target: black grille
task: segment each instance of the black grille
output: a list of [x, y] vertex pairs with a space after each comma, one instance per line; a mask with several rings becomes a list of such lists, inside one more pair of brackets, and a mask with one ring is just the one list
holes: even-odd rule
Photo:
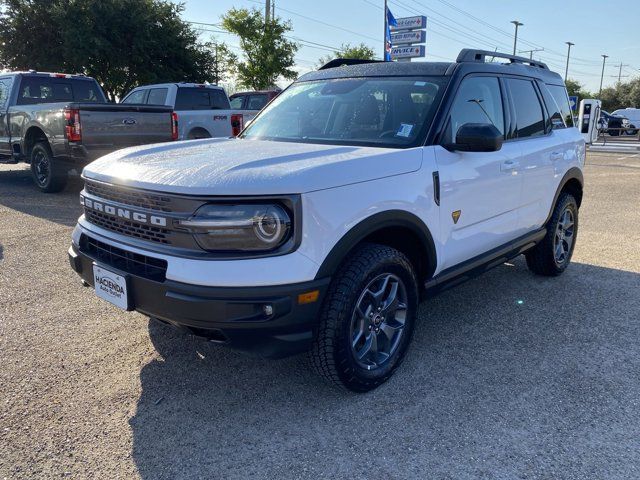
[[171, 201], [171, 197], [161, 195], [148, 192], [111, 185], [102, 184], [97, 182], [89, 181], [85, 181], [85, 189], [87, 193], [103, 199], [144, 209], [154, 210], [164, 212], [172, 212]]
[[90, 222], [102, 228], [116, 232], [125, 235], [145, 240], [163, 244], [169, 244], [167, 237], [171, 231], [163, 228], [135, 223], [127, 220], [122, 220], [117, 217], [88, 209], [85, 209], [85, 218]]
[[166, 277], [167, 263], [166, 261], [138, 254], [121, 249], [99, 241], [83, 234], [80, 239], [80, 250], [92, 258], [106, 265], [127, 273], [159, 282], [165, 281]]

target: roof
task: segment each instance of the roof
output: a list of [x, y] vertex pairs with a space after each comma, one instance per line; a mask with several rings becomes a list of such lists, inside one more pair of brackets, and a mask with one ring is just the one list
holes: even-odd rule
[[[307, 81], [340, 78], [376, 76], [451, 76], [455, 71], [464, 74], [477, 72], [494, 73], [507, 73], [532, 77], [546, 82], [563, 84], [562, 76], [549, 70], [546, 64], [526, 58], [502, 53], [468, 49], [462, 49], [455, 62], [391, 62], [373, 61], [369, 63], [346, 59], [337, 59], [330, 62], [322, 69], [308, 73], [300, 77], [299, 81]], [[506, 59], [505, 63], [493, 60]], [[492, 61], [485, 61], [490, 57]], [[334, 66], [343, 64], [347, 64], [343, 66]]]

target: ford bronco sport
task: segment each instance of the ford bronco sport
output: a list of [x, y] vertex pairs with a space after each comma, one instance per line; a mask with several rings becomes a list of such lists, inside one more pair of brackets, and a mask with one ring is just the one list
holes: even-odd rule
[[[80, 201], [85, 209], [73, 233], [69, 255], [71, 266], [98, 295], [125, 310], [134, 310], [222, 344], [274, 358], [307, 351], [312, 366], [328, 380], [353, 391], [369, 391], [387, 380], [400, 364], [408, 348], [414, 327], [419, 300], [523, 253], [533, 273], [555, 277], [567, 268], [575, 245], [583, 186], [584, 141], [574, 125], [563, 79], [541, 63], [524, 58], [475, 50], [462, 50], [455, 63], [401, 63], [332, 61], [318, 71], [306, 74], [273, 100], [238, 138], [200, 140], [126, 149], [107, 155], [86, 167]], [[504, 63], [484, 61], [490, 57], [504, 59]]]

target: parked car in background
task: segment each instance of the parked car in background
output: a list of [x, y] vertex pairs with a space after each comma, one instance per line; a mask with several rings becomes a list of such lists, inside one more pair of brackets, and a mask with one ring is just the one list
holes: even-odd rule
[[624, 109], [619, 109], [614, 111], [613, 114], [621, 116], [629, 120], [629, 126], [632, 130], [627, 133], [635, 135], [640, 127], [640, 109], [636, 108], [626, 108]]
[[624, 116], [617, 114], [612, 114], [601, 109], [598, 127], [599, 129], [606, 132], [611, 136], [628, 135], [635, 135], [638, 131], [632, 123]]
[[169, 141], [176, 138], [176, 132], [173, 128], [172, 109], [159, 106], [120, 105], [108, 103], [102, 89], [94, 79], [86, 76], [30, 71], [4, 73], [0, 74], [0, 163], [17, 163], [22, 160], [30, 164], [34, 181], [38, 188], [45, 192], [57, 192], [64, 188], [70, 170], [78, 169], [95, 159], [120, 148], [136, 145]]
[[255, 112], [231, 108], [228, 96], [223, 88], [216, 85], [207, 84], [186, 83], [182, 82], [148, 85], [137, 87], [127, 94], [121, 102], [124, 104], [159, 105], [171, 107], [178, 124], [178, 140], [236, 136], [242, 130], [244, 123], [255, 116]]
[[273, 99], [278, 96], [281, 90], [267, 90], [263, 91], [238, 92], [230, 96], [231, 108], [236, 109], [240, 109], [252, 111], [259, 111]]

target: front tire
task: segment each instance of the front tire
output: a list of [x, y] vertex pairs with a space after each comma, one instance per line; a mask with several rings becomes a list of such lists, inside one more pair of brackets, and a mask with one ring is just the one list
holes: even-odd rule
[[574, 197], [568, 193], [562, 193], [559, 198], [547, 226], [547, 233], [543, 240], [532, 249], [525, 253], [528, 268], [533, 272], [539, 275], [550, 276], [557, 276], [564, 272], [570, 262], [577, 238], [578, 228], [578, 206]]
[[357, 250], [341, 268], [331, 283], [321, 310], [319, 329], [309, 354], [310, 364], [317, 373], [331, 383], [355, 392], [364, 392], [374, 389], [389, 379], [403, 360], [412, 336], [418, 304], [418, 290], [415, 272], [406, 256], [394, 248], [373, 244], [365, 244]]
[[68, 178], [68, 172], [63, 168], [59, 164], [53, 157], [50, 147], [47, 142], [39, 142], [34, 145], [31, 152], [30, 159], [31, 171], [34, 182], [39, 189], [46, 193], [54, 193], [63, 190], [66, 185]]

